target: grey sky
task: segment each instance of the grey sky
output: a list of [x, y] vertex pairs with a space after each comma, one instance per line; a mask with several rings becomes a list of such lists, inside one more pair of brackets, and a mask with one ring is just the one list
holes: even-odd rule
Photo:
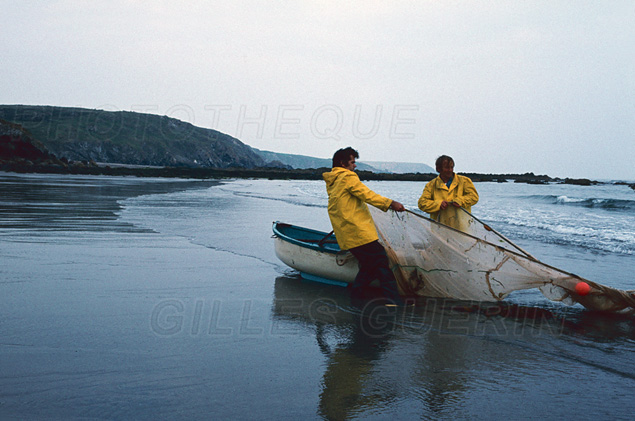
[[339, 147], [351, 145], [360, 151], [360, 160], [418, 162], [432, 165], [437, 155], [448, 154], [455, 158], [457, 171], [489, 173], [535, 173], [563, 177], [635, 180], [635, 1], [375, 1], [353, 2], [325, 1], [85, 1], [14, 1], [1, 1], [0, 103], [53, 105], [136, 111], [167, 115], [228, 133], [255, 148], [328, 158]]

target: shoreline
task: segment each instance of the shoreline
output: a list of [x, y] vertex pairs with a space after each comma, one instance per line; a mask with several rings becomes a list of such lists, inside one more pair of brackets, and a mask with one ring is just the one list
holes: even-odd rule
[[[88, 165], [73, 162], [65, 165], [56, 165], [25, 162], [5, 162], [0, 164], [0, 171], [23, 174], [31, 173], [48, 174], [126, 176], [161, 178], [223, 179], [228, 178], [248, 178], [314, 180], [322, 180], [322, 174], [331, 168], [303, 169], [256, 168], [252, 169], [242, 168], [201, 168], [179, 167], [163, 167], [117, 164], [98, 165], [94, 164]], [[566, 184], [587, 186], [592, 185], [605, 184], [626, 185], [635, 191], [635, 183], [617, 180], [609, 181], [599, 181], [583, 178], [579, 179], [565, 178], [554, 178], [547, 175], [537, 175], [533, 173], [517, 174], [485, 174], [460, 172], [475, 182], [495, 182], [502, 183], [512, 181], [516, 183], [539, 184]], [[367, 171], [357, 171], [360, 178], [365, 181], [429, 181], [435, 178], [438, 174], [426, 173], [406, 173], [402, 174], [386, 173], [375, 173]]]

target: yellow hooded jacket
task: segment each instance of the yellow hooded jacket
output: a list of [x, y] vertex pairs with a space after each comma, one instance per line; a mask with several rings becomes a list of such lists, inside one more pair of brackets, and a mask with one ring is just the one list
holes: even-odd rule
[[362, 183], [356, 173], [342, 167], [334, 167], [331, 172], [323, 173], [323, 177], [325, 181], [329, 198], [328, 205], [328, 211], [331, 222], [338, 244], [343, 251], [378, 240], [378, 236], [371, 216], [366, 203], [385, 211], [390, 207], [392, 200], [375, 193]]
[[427, 183], [418, 202], [419, 209], [430, 214], [431, 219], [438, 220], [438, 214], [442, 201], [455, 202], [471, 213], [471, 206], [475, 205], [478, 201], [479, 197], [475, 187], [470, 178], [455, 173], [449, 189], [439, 176]]

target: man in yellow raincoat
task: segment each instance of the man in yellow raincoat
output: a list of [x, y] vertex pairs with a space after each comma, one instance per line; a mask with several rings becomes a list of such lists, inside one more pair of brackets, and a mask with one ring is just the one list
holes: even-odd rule
[[378, 241], [378, 235], [366, 203], [385, 211], [389, 209], [401, 212], [405, 210], [404, 206], [400, 203], [375, 193], [362, 183], [354, 171], [356, 167], [356, 160], [359, 156], [357, 151], [349, 147], [337, 151], [333, 157], [333, 167], [331, 171], [323, 174], [329, 198], [328, 205], [328, 212], [336, 239], [341, 249], [350, 251], [359, 261], [360, 269], [354, 281], [350, 286], [353, 298], [359, 298], [363, 296], [363, 290], [371, 284], [375, 279], [379, 280], [381, 288], [386, 298], [395, 304], [400, 305], [404, 302], [399, 294], [395, 277], [389, 266], [389, 260], [383, 247]]
[[419, 209], [430, 214], [431, 219], [438, 220], [439, 212], [444, 210], [449, 206], [462, 207], [471, 213], [471, 206], [475, 205], [478, 201], [479, 197], [475, 187], [470, 178], [454, 173], [454, 162], [452, 158], [446, 155], [441, 155], [436, 161], [435, 165], [439, 176], [427, 183], [418, 202]]

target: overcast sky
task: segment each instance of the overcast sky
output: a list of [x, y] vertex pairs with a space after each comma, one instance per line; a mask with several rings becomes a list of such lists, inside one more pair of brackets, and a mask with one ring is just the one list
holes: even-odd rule
[[462, 1], [444, 0], [428, 1], [176, 1], [0, 0], [1, 63], [0, 70], [0, 103], [67, 106], [146, 112], [178, 118], [202, 127], [217, 129], [259, 149], [329, 158], [337, 148], [351, 145], [360, 151], [360, 160], [433, 163], [438, 154], [453, 155], [458, 172], [547, 174], [556, 177], [635, 180], [635, 0]]

